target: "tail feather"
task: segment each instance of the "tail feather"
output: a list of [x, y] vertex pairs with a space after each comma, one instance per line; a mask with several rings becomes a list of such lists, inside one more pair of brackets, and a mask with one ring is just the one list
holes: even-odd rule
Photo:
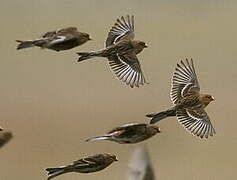
[[108, 140], [109, 138], [109, 136], [97, 136], [99, 137], [95, 137], [84, 140], [87, 142], [91, 142], [101, 140]]
[[95, 57], [103, 57], [102, 53], [104, 52], [102, 51], [94, 51], [92, 52], [80, 52], [76, 53], [81, 57], [79, 57], [78, 62], [82, 62], [81, 61]]
[[19, 43], [17, 47], [17, 51], [18, 50], [31, 47], [37, 46], [42, 47], [46, 42], [47, 44], [47, 39], [39, 39], [35, 40], [26, 40], [28, 41], [17, 40], [15, 41]]
[[68, 172], [68, 171], [65, 170], [65, 167], [61, 167], [57, 168], [47, 168], [46, 171], [48, 171], [48, 178], [47, 179], [49, 180], [55, 177]]
[[25, 48], [27, 48], [35, 46], [34, 43], [35, 42], [31, 40], [25, 41], [17, 40], [15, 41], [21, 44], [18, 44], [17, 49], [18, 50]]
[[174, 109], [170, 109], [170, 110], [159, 112], [160, 113], [155, 113], [147, 114], [146, 117], [148, 117], [153, 118], [150, 120], [150, 124], [153, 124], [165, 118], [170, 116], [174, 116], [176, 115], [176, 111]]

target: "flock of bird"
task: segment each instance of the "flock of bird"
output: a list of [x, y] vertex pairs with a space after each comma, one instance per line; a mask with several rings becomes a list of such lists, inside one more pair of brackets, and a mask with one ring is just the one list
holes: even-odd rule
[[[167, 117], [176, 116], [178, 120], [184, 127], [188, 131], [194, 135], [201, 138], [215, 135], [215, 130], [211, 123], [210, 119], [204, 108], [214, 99], [212, 95], [200, 93], [200, 87], [192, 59], [185, 59], [178, 63], [176, 67], [172, 78], [171, 99], [173, 106], [167, 110], [157, 113], [152, 113], [145, 115], [151, 119], [149, 123], [139, 123], [127, 124], [113, 129], [103, 135], [87, 139], [86, 142], [101, 140], [107, 140], [122, 144], [127, 144], [138, 143], [150, 138], [161, 132], [159, 127], [155, 123]], [[134, 16], [121, 16], [112, 27], [109, 32], [105, 44], [105, 48], [100, 50], [88, 52], [78, 52], [79, 57], [78, 62], [90, 59], [96, 57], [102, 57], [107, 58], [110, 67], [117, 77], [119, 79], [131, 87], [138, 87], [145, 84], [149, 84], [146, 80], [139, 61], [137, 55], [147, 47], [146, 43], [138, 40], [134, 40], [135, 35], [134, 30]], [[47, 48], [56, 51], [68, 50], [81, 45], [92, 39], [89, 34], [78, 31], [76, 27], [68, 27], [45, 33], [39, 38], [35, 40], [26, 40], [28, 41], [17, 40], [18, 44], [17, 50], [25, 48], [33, 47], [37, 46], [43, 49]], [[48, 180], [62, 174], [71, 172], [88, 173], [99, 171], [104, 169], [117, 160], [116, 155], [105, 153], [85, 157], [66, 166], [55, 168], [47, 168], [48, 176]], [[0, 127], [0, 148], [11, 139], [12, 133]]]

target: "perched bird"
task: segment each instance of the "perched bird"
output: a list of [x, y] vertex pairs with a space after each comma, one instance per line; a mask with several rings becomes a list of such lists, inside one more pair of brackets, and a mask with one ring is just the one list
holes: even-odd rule
[[5, 130], [1, 130], [0, 133], [0, 148], [4, 146], [7, 142], [9, 142], [12, 137], [13, 137], [12, 132]]
[[207, 94], [203, 94], [199, 93], [200, 89], [192, 58], [190, 61], [186, 58], [186, 64], [181, 60], [181, 65], [177, 64], [172, 80], [171, 99], [174, 105], [173, 107], [165, 111], [158, 113], [147, 114], [146, 116], [152, 118], [150, 123], [153, 124], [167, 117], [172, 116], [177, 116], [178, 120], [188, 131], [197, 136], [203, 138], [203, 137], [208, 138], [209, 135], [212, 136], [215, 134], [215, 130], [211, 123], [208, 115], [204, 109], [210, 102], [214, 100], [213, 96]]
[[97, 51], [87, 52], [82, 52], [76, 53], [80, 56], [78, 62], [89, 59], [95, 57], [104, 57], [108, 58], [108, 60], [110, 67], [115, 73], [117, 77], [128, 85], [132, 87], [142, 85], [147, 83], [144, 76], [138, 59], [136, 55], [140, 53], [143, 49], [147, 47], [145, 42], [137, 40], [133, 40], [135, 35], [134, 32], [134, 16], [127, 16], [126, 19], [122, 15], [121, 19], [117, 19], [117, 21], [108, 34], [106, 42], [106, 48]]
[[57, 51], [66, 50], [71, 49], [75, 47], [83, 44], [90, 40], [89, 34], [81, 32], [78, 31], [76, 27], [69, 27], [65, 28], [59, 29], [55, 31], [47, 32], [40, 37], [39, 39], [33, 40], [21, 41], [23, 40], [15, 40], [19, 43], [21, 43], [17, 46], [17, 50], [19, 50], [25, 48], [37, 46], [42, 48], [43, 49], [45, 48]]
[[138, 147], [133, 153], [131, 159], [129, 163], [129, 169], [128, 180], [155, 180], [155, 175], [149, 156], [149, 154], [146, 148], [144, 147]]
[[106, 134], [101, 136], [91, 138], [86, 140], [86, 142], [101, 140], [108, 140], [116, 142], [122, 144], [129, 144], [138, 143], [147, 139], [161, 132], [158, 126], [154, 125], [147, 124], [143, 123], [137, 123], [133, 124], [127, 124], [120, 127], [115, 128], [110, 131]]
[[102, 170], [109, 166], [111, 164], [115, 161], [118, 161], [116, 156], [111, 154], [105, 153], [103, 154], [99, 154], [92, 156], [87, 157], [76, 161], [72, 164], [67, 166], [64, 166], [56, 168], [47, 168], [46, 171], [48, 171], [48, 180], [53, 178], [62, 174], [74, 172], [79, 173], [90, 173]]

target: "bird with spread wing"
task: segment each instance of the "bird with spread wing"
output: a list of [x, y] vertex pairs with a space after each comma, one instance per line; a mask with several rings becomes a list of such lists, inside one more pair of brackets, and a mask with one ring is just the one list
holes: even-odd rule
[[77, 54], [80, 56], [78, 62], [89, 59], [95, 57], [104, 57], [108, 58], [109, 66], [113, 70], [117, 77], [131, 87], [138, 87], [141, 85], [147, 84], [147, 82], [144, 75], [139, 61], [137, 56], [143, 49], [147, 47], [144, 41], [134, 40], [135, 35], [134, 30], [134, 16], [127, 16], [125, 19], [122, 15], [121, 19], [117, 19], [117, 21], [111, 29], [109, 33], [106, 41], [106, 45], [105, 49], [89, 52], [78, 52]]
[[55, 51], [68, 50], [83, 44], [90, 40], [89, 34], [81, 32], [78, 31], [76, 27], [69, 27], [65, 28], [62, 28], [55, 31], [53, 31], [47, 32], [40, 37], [40, 38], [33, 40], [28, 40], [24, 41], [20, 40], [16, 40], [19, 44], [18, 43], [17, 50], [18, 50], [31, 47], [36, 47], [34, 46], [40, 47], [43, 49], [47, 48]]
[[178, 64], [173, 75], [172, 82], [171, 95], [171, 99], [174, 105], [173, 107], [165, 111], [157, 113], [147, 114], [146, 116], [151, 118], [150, 124], [153, 124], [167, 117], [172, 116], [177, 116], [178, 121], [190, 132], [195, 135], [201, 138], [215, 135], [215, 130], [212, 124], [208, 115], [205, 110], [205, 108], [210, 102], [214, 100], [213, 96], [206, 94], [200, 94], [200, 88], [199, 84], [192, 59], [190, 61], [186, 58], [186, 63], [182, 61]]

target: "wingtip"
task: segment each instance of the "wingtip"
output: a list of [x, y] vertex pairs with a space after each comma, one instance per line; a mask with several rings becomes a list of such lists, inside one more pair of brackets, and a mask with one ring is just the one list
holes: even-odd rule
[[192, 61], [192, 58], [186, 58], [186, 61], [190, 61], [188, 60]]
[[[193, 63], [193, 58], [185, 58], [186, 63], [190, 64], [189, 63], [189, 62]], [[182, 65], [184, 62], [182, 59], [181, 61]]]
[[131, 15], [127, 14], [126, 16], [128, 19], [133, 18], [134, 18], [134, 15], [132, 13]]

